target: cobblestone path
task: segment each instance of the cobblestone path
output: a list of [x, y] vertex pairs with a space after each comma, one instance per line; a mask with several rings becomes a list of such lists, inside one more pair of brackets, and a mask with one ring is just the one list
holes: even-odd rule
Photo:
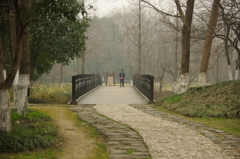
[[[149, 158], [158, 159], [179, 158], [210, 159], [221, 159], [240, 158], [240, 140], [222, 131], [207, 127], [196, 123], [190, 122], [184, 119], [173, 116], [166, 113], [159, 112], [148, 105], [132, 105], [130, 106], [126, 104], [99, 104], [95, 106], [91, 105], [81, 105], [74, 108], [73, 109], [78, 112], [79, 118], [89, 123], [93, 126], [98, 129], [98, 131], [106, 137], [107, 150], [110, 152], [109, 158]], [[104, 116], [97, 115], [99, 114], [104, 115]]]

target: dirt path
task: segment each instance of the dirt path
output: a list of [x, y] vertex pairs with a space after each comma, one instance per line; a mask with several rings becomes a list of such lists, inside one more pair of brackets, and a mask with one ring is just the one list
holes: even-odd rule
[[65, 107], [33, 107], [31, 108], [38, 109], [42, 112], [49, 114], [54, 121], [57, 126], [59, 127], [60, 137], [64, 139], [64, 142], [62, 147], [62, 151], [59, 157], [59, 159], [85, 159], [93, 157], [91, 156], [93, 149], [95, 145], [93, 139], [89, 137], [88, 136], [81, 127], [77, 127], [73, 117], [73, 113], [69, 108]]

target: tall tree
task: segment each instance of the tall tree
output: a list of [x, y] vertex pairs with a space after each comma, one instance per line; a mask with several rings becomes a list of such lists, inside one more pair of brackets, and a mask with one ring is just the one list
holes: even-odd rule
[[[44, 12], [40, 12], [37, 16], [42, 20], [37, 23], [32, 23], [30, 28], [31, 36], [30, 46], [31, 50], [31, 79], [35, 80], [44, 73], [49, 73], [54, 63], [61, 63], [65, 65], [69, 64], [70, 60], [72, 60], [76, 57], [80, 57], [84, 49], [85, 51], [85, 43], [86, 37], [84, 34], [88, 25], [88, 20], [81, 21], [79, 15], [86, 12], [84, 8], [83, 3], [75, 0], [71, 1], [64, 1], [64, 0], [53, 3], [55, 10], [50, 10], [45, 7], [47, 6], [36, 5], [32, 6], [37, 10], [41, 8], [45, 8]], [[65, 4], [64, 7], [60, 5]]]
[[[81, 73], [84, 74], [85, 74], [85, 59], [86, 57], [85, 53], [86, 55], [86, 51], [85, 48], [82, 52], [81, 59], [82, 57], [82, 69]], [[86, 15], [85, 12], [82, 12], [82, 20], [83, 22], [86, 21], [87, 17], [87, 13]], [[83, 5], [85, 8], [85, 5], [84, 0], [83, 1]]]
[[138, 74], [141, 74], [142, 72], [142, 11], [141, 0], [139, 0], [138, 5]]
[[[190, 54], [190, 39], [192, 22], [194, 7], [195, 0], [187, 0], [186, 4], [185, 15], [184, 13], [181, 5], [179, 0], [175, 0], [175, 3], [181, 19], [183, 24], [182, 29], [182, 47], [181, 66], [181, 70], [178, 84], [175, 86], [176, 90], [175, 94], [176, 93], [181, 93], [187, 91], [190, 81], [189, 74]], [[176, 16], [169, 13], [164, 12], [160, 10], [152, 4], [149, 2], [145, 0], [141, 0], [144, 2], [150, 5], [151, 6], [161, 14], [169, 16]]]
[[227, 60], [228, 68], [229, 80], [233, 79], [232, 78], [231, 62], [229, 54], [229, 48], [234, 48], [237, 54], [236, 61], [235, 79], [237, 80], [238, 78], [238, 74], [240, 70], [240, 50], [239, 46], [240, 40], [240, 29], [239, 16], [240, 4], [236, 1], [230, 1], [232, 2], [227, 1], [223, 1], [220, 6], [220, 13], [222, 20], [222, 27], [224, 30], [224, 34], [219, 33], [218, 32], [216, 36], [224, 41], [225, 45], [225, 53]]
[[[19, 75], [18, 80], [14, 86], [14, 105], [18, 113], [22, 115], [23, 114], [27, 111], [28, 107], [28, 96], [27, 98], [28, 93], [28, 89], [30, 82], [30, 57], [29, 38], [29, 26], [26, 26], [26, 27], [23, 33], [22, 48], [22, 59], [20, 67]], [[30, 21], [30, 0], [24, 0], [20, 3], [23, 14], [24, 14], [23, 23], [26, 23]]]
[[[35, 57], [38, 61], [35, 63], [45, 63], [39, 66], [43, 68], [43, 72], [46, 71], [46, 65], [51, 67], [56, 60], [56, 62], [65, 64], [69, 63], [70, 59], [74, 59], [75, 56], [79, 56], [79, 52], [84, 49], [85, 41], [84, 29], [81, 29], [82, 25], [78, 20], [78, 14], [84, 10], [81, 3], [76, 0], [62, 0], [56, 1], [52, 0], [48, 1], [32, 1], [28, 0], [16, 1], [1, 0], [0, 7], [0, 50], [0, 58], [1, 56], [0, 65], [0, 131], [11, 131], [10, 105], [9, 94], [9, 90], [15, 77], [16, 73], [19, 68], [23, 78], [20, 77], [20, 87], [25, 86], [18, 100], [22, 104], [18, 112], [23, 115], [27, 108], [27, 104], [26, 89], [29, 83], [29, 52], [29, 39], [32, 40], [36, 39], [33, 34], [28, 35], [28, 25], [32, 22], [29, 30], [36, 29], [36, 34], [47, 30], [49, 34], [42, 37], [44, 42], [40, 43], [36, 41], [37, 46], [35, 49], [39, 51], [41, 47], [41, 56]], [[6, 65], [8, 69], [6, 80], [4, 77], [4, 71]], [[31, 59], [33, 59], [34, 55], [31, 47]], [[24, 60], [22, 61], [22, 53], [24, 56]], [[19, 102], [14, 103], [19, 106]], [[48, 28], [49, 25], [55, 26]], [[31, 39], [27, 37], [31, 35]], [[38, 40], [41, 39], [38, 35]], [[56, 36], [49, 36], [54, 34]], [[21, 60], [22, 62], [21, 67], [20, 66]], [[47, 38], [51, 37], [51, 39]]]
[[175, 0], [176, 5], [178, 10], [180, 14], [181, 19], [183, 23], [182, 32], [182, 48], [181, 67], [181, 71], [179, 79], [179, 89], [177, 93], [182, 93], [187, 91], [190, 82], [189, 73], [190, 54], [190, 40], [191, 30], [192, 20], [194, 8], [194, 4], [195, 0], [187, 0], [186, 12], [184, 14], [179, 2], [179, 0]]
[[[24, 21], [24, 10], [20, 7], [25, 5], [26, 1], [21, 1], [21, 6], [18, 1], [1, 1], [0, 6], [0, 10], [1, 14], [0, 19], [0, 25], [2, 28], [0, 31], [0, 37], [1, 35], [0, 42], [1, 43], [0, 56], [4, 59], [6, 59], [7, 55], [6, 56], [7, 50], [12, 50], [10, 51], [12, 59], [10, 65], [9, 63], [10, 69], [7, 75], [6, 79], [1, 78], [0, 81], [0, 131], [11, 131], [12, 127], [11, 123], [10, 110], [10, 103], [9, 90], [15, 77], [17, 71], [20, 65], [20, 64], [22, 57], [22, 45], [23, 35], [26, 28], [29, 23], [29, 21]], [[0, 60], [0, 77], [3, 77], [4, 60]], [[10, 41], [11, 45], [7, 45], [6, 41]], [[8, 24], [9, 21], [10, 26], [6, 24]], [[11, 26], [11, 24], [13, 25], [15, 26]], [[6, 45], [1, 45], [4, 44]]]
[[198, 81], [198, 85], [201, 86], [202, 86], [206, 85], [207, 81], [207, 74], [209, 61], [210, 57], [212, 42], [214, 34], [215, 29], [217, 24], [219, 12], [220, 2], [220, 0], [214, 0], [212, 6], [212, 8], [210, 18], [208, 23], [208, 27], [206, 33], [206, 37], [203, 50], [202, 58], [199, 75]]

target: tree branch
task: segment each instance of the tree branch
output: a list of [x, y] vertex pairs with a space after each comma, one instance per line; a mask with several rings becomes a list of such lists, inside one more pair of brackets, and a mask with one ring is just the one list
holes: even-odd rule
[[144, 0], [140, 0], [143, 2], [147, 4], [153, 8], [155, 10], [161, 14], [173, 17], [180, 17], [177, 15], [173, 15], [162, 11], [157, 8], [152, 4], [151, 3]]

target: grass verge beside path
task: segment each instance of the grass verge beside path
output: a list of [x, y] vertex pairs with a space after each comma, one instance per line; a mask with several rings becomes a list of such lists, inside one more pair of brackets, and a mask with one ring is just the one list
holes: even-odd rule
[[165, 98], [159, 98], [156, 102], [154, 108], [161, 111], [169, 113], [174, 115], [183, 117], [189, 120], [205, 125], [216, 128], [235, 135], [240, 138], [240, 81], [228, 81], [226, 82], [220, 82], [215, 84], [202, 87], [197, 87], [189, 88], [187, 92], [180, 94], [171, 95]]
[[203, 117], [205, 118], [189, 117], [183, 116], [176, 113], [160, 107], [153, 106], [153, 108], [154, 108], [162, 112], [165, 112], [174, 115], [178, 117], [181, 117], [186, 119], [190, 121], [192, 121], [201, 124], [218, 129], [234, 135], [240, 139], [240, 119], [233, 119], [221, 118]]
[[[60, 134], [57, 140], [59, 141], [57, 142], [59, 146], [54, 146], [49, 148], [41, 149], [43, 148], [38, 148], [30, 151], [17, 153], [10, 153], [6, 154], [0, 153], [0, 158], [7, 159], [49, 159], [64, 158], [65, 155], [70, 156], [74, 156], [71, 158], [77, 158], [81, 155], [79, 153], [85, 153], [87, 157], [79, 157], [85, 159], [103, 159], [107, 158], [108, 154], [105, 147], [103, 138], [98, 134], [97, 130], [90, 126], [86, 123], [78, 119], [77, 115], [70, 109], [69, 105], [61, 105], [60, 107], [55, 105], [35, 104], [34, 105], [30, 104], [29, 107], [30, 111], [36, 111], [45, 116], [43, 117], [48, 119], [52, 118], [51, 122], [53, 123], [55, 128], [59, 128], [58, 130]], [[61, 134], [66, 134], [71, 132], [70, 139], [63, 136]], [[69, 125], [69, 127], [62, 125], [54, 125], [58, 123], [58, 122], [65, 123], [65, 125]], [[82, 134], [82, 136], [74, 136], [74, 134]], [[18, 121], [18, 119], [13, 119], [14, 122]], [[35, 117], [28, 117], [35, 120]], [[75, 148], [79, 150], [70, 150]], [[81, 137], [80, 141], [76, 140]], [[69, 140], [73, 142], [69, 144]], [[44, 122], [41, 123], [44, 125]], [[60, 120], [57, 122], [55, 121]]]
[[[76, 142], [74, 148], [68, 147], [71, 149], [81, 149], [84, 151], [86, 151], [87, 155], [86, 159], [106, 159], [108, 155], [108, 153], [105, 146], [103, 137], [98, 134], [97, 130], [85, 122], [80, 120], [75, 112], [73, 112], [69, 106], [70, 105], [61, 105], [61, 107], [57, 107], [56, 105], [49, 105], [51, 108], [51, 106], [55, 107], [59, 109], [64, 109], [66, 116], [63, 115], [55, 109], [56, 110], [50, 109], [49, 109], [43, 105], [39, 105], [44, 108], [38, 109], [38, 110], [45, 113], [50, 115], [55, 120], [59, 119], [59, 116], [64, 117], [60, 120], [68, 121], [72, 121], [73, 125], [77, 127], [77, 136], [73, 136], [69, 139], [66, 140], [73, 140], [77, 138], [81, 138], [83, 140], [79, 141], [79, 146]], [[76, 153], [76, 156], [78, 156], [80, 152], [80, 151], [77, 150], [73, 152], [70, 151], [72, 150], [67, 149], [68, 153]], [[63, 152], [61, 152], [57, 154], [63, 157], [67, 155], [67, 154]], [[68, 128], [63, 129], [68, 131], [62, 133], [67, 133], [69, 132]], [[91, 150], [87, 147], [93, 147]], [[62, 144], [67, 144], [67, 141]], [[78, 137], [79, 134], [83, 134], [79, 136]], [[86, 147], [82, 147], [82, 145], [84, 146]], [[62, 151], [65, 149], [61, 149]], [[75, 133], [71, 134], [74, 135], [74, 134]], [[91, 141], [91, 142], [88, 141], [92, 140]], [[72, 128], [71, 126], [70, 129]]]

